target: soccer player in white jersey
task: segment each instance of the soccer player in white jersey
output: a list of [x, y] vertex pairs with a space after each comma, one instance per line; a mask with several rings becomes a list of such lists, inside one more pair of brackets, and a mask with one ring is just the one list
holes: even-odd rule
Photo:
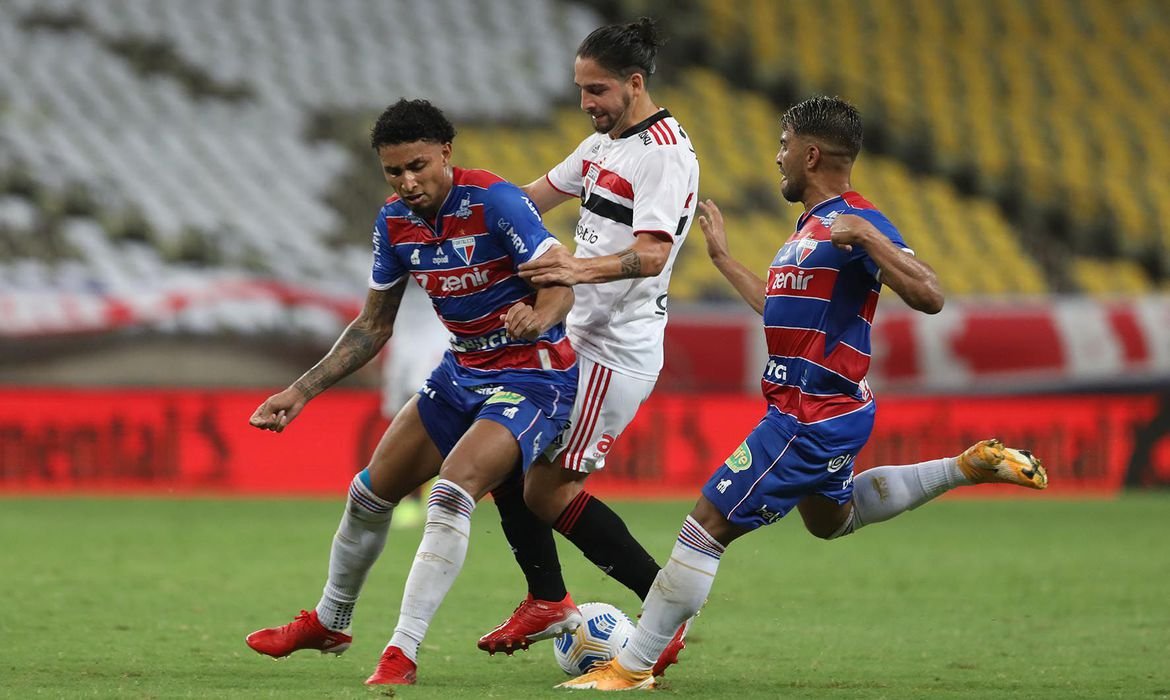
[[[523, 190], [543, 212], [575, 197], [580, 198], [580, 218], [575, 231], [576, 253], [555, 250], [519, 270], [534, 285], [575, 285], [576, 301], [568, 319], [570, 337], [579, 357], [579, 391], [569, 428], [521, 480], [518, 476], [493, 492], [507, 537], [528, 582], [529, 595], [506, 621], [479, 640], [481, 650], [509, 652], [576, 627], [582, 620], [562, 581], [550, 525], [581, 549], [589, 560], [644, 599], [660, 567], [636, 540], [617, 514], [583, 488], [585, 477], [603, 467], [607, 454], [653, 388], [662, 364], [669, 274], [695, 214], [699, 173], [697, 158], [685, 131], [666, 109], [656, 106], [646, 88], [660, 43], [653, 20], [645, 17], [634, 23], [604, 26], [591, 33], [578, 47], [573, 78], [580, 91], [582, 109], [590, 116], [595, 131], [562, 162]], [[657, 673], [676, 660], [686, 628], [680, 625], [673, 645], [662, 655]]]

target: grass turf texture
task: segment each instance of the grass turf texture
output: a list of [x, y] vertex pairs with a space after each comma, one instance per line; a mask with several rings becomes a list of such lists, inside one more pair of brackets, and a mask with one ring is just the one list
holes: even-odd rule
[[[659, 697], [960, 698], [1170, 697], [1170, 583], [1170, 550], [1164, 542], [1170, 521], [1170, 496], [1142, 495], [1109, 502], [1058, 501], [1041, 495], [1014, 501], [944, 500], [834, 543], [814, 540], [794, 516], [738, 542], [730, 550], [680, 666], [672, 667]], [[421, 653], [420, 686], [371, 690], [362, 685], [392, 630], [405, 577], [420, 531], [395, 531], [357, 609], [354, 646], [340, 658], [303, 651], [279, 662], [255, 654], [242, 643], [246, 632], [290, 620], [299, 609], [314, 606], [323, 582], [329, 541], [340, 512], [340, 501], [8, 499], [0, 500], [0, 584], [5, 604], [0, 619], [0, 697], [414, 698], [567, 697], [550, 687], [564, 679], [547, 641], [513, 657], [489, 657], [475, 648], [476, 638], [508, 614], [525, 591], [489, 500], [476, 511], [468, 562], [435, 620]], [[666, 558], [689, 503], [615, 503], [631, 528], [660, 560]], [[602, 575], [562, 540], [562, 560], [575, 601], [602, 600], [637, 614], [635, 597]]]

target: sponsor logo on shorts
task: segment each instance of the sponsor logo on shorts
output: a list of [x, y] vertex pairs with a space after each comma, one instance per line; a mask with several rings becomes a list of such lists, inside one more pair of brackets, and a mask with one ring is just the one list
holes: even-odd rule
[[567, 439], [567, 436], [571, 429], [572, 425], [571, 421], [567, 421], [562, 431], [555, 436], [550, 444], [550, 446], [557, 448], [563, 448]]
[[617, 437], [609, 434], [603, 434], [600, 440], [596, 446], [596, 451], [601, 455], [607, 454]]
[[[543, 436], [543, 432], [538, 432], [533, 441], [533, 453], [539, 453], [540, 451]], [[518, 410], [516, 408], [506, 409], [512, 411]]]
[[420, 392], [429, 398], [433, 400], [437, 397], [435, 391], [428, 383], [424, 382], [423, 386], [421, 387]]
[[755, 513], [763, 519], [766, 524], [773, 524], [783, 516], [780, 514], [769, 511], [766, 505], [762, 505]]
[[752, 463], [752, 454], [745, 441], [728, 457], [725, 464], [734, 474], [748, 469]]
[[845, 454], [834, 458], [827, 463], [827, 471], [831, 473], [837, 472], [842, 468], [851, 464], [855, 458], [855, 454]]
[[732, 481], [729, 479], [726, 479], [719, 481], [715, 489], [721, 493], [725, 493], [728, 487], [731, 485]]
[[507, 391], [498, 391], [485, 401], [485, 405], [499, 403], [518, 404], [526, 400], [524, 396], [515, 392]]
[[509, 419], [514, 419], [518, 411], [519, 410], [517, 406], [513, 406], [502, 411], [503, 416]]

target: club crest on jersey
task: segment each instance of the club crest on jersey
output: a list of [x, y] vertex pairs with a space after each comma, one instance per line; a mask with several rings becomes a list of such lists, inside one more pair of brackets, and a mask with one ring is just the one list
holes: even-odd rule
[[818, 244], [817, 240], [810, 238], [805, 238], [798, 243], [798, 251], [797, 264], [803, 263], [806, 258], [815, 250]]
[[583, 199], [587, 200], [595, 187], [597, 182], [600, 177], [600, 168], [598, 164], [594, 163], [590, 163], [589, 167], [584, 179], [583, 186]]
[[454, 216], [460, 219], [468, 219], [472, 214], [470, 193], [465, 193], [464, 197], [461, 200], [457, 209], [454, 213]]
[[451, 242], [455, 250], [464, 263], [470, 265], [474, 253], [475, 245], [475, 238], [470, 236], [453, 239]]

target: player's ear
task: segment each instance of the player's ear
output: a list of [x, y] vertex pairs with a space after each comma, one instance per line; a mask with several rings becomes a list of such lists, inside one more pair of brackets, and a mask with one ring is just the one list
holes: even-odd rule
[[631, 87], [636, 92], [640, 92], [645, 90], [645, 77], [640, 71], [634, 71], [629, 78]]
[[814, 143], [810, 143], [806, 149], [806, 164], [808, 169], [811, 170], [815, 169], [821, 161], [823, 156], [818, 145]]
[[448, 165], [450, 162], [453, 150], [453, 146], [451, 142], [444, 142], [441, 146], [440, 152], [442, 157], [444, 166]]

